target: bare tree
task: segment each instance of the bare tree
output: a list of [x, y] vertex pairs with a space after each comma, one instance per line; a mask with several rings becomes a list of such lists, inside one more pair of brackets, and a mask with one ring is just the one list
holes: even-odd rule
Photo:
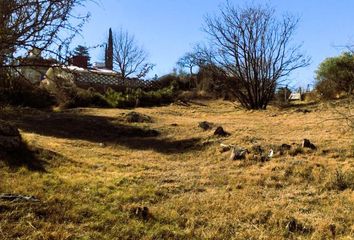
[[18, 67], [14, 60], [19, 55], [23, 55], [32, 49], [38, 49], [42, 51], [46, 51], [55, 56], [60, 60], [64, 60], [63, 52], [68, 51], [69, 44], [74, 37], [80, 30], [90, 15], [73, 15], [73, 9], [84, 4], [85, 0], [16, 0], [12, 1], [0, 1], [0, 72], [5, 69]]
[[279, 20], [274, 16], [274, 9], [261, 6], [241, 7], [237, 7], [232, 6], [228, 3], [220, 9], [220, 15], [213, 17], [207, 16], [204, 29], [210, 38], [210, 44], [205, 55], [210, 59], [205, 59], [223, 70], [227, 77], [232, 79], [232, 88], [233, 94], [243, 106], [249, 109], [265, 109], [274, 95], [277, 85], [281, 81], [294, 70], [308, 65], [310, 60], [300, 52], [301, 45], [292, 45], [292, 38], [299, 20], [298, 19], [288, 15]]
[[187, 68], [189, 71], [190, 76], [194, 75], [193, 74], [193, 68], [199, 66], [199, 59], [196, 54], [191, 52], [188, 52], [177, 61], [177, 65], [182, 68]]
[[121, 30], [113, 34], [113, 61], [118, 70], [121, 74], [122, 78], [125, 79], [130, 76], [135, 75], [138, 79], [143, 77], [155, 66], [152, 64], [147, 62], [148, 56], [147, 52], [143, 48], [138, 46], [133, 35], [131, 35], [126, 31]]

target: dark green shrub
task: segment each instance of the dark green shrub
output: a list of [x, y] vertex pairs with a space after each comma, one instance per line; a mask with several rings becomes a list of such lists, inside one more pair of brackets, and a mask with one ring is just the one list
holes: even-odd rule
[[44, 89], [32, 84], [26, 80], [19, 77], [15, 77], [6, 81], [6, 83], [1, 84], [0, 89], [0, 104], [8, 104], [16, 106], [21, 106], [37, 108], [46, 108], [55, 105], [56, 101], [55, 97], [51, 95], [48, 91]]
[[66, 108], [85, 107], [111, 107], [110, 103], [106, 100], [104, 96], [99, 93], [92, 90], [85, 90], [77, 88], [76, 91], [67, 102], [63, 103], [62, 107]]
[[105, 92], [104, 99], [108, 102], [111, 107], [124, 107], [123, 104], [125, 100], [124, 94], [121, 92], [117, 92], [110, 88]]
[[168, 87], [154, 91], [144, 91], [140, 89], [128, 89], [124, 92], [118, 92], [111, 89], [108, 89], [105, 94], [104, 97], [111, 107], [126, 108], [130, 108], [138, 106], [144, 107], [151, 106], [156, 106], [173, 102], [175, 98], [176, 94], [176, 89], [173, 85]]

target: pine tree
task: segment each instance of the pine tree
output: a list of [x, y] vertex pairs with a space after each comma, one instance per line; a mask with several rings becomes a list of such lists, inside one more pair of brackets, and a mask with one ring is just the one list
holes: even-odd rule
[[73, 54], [75, 56], [83, 56], [87, 57], [88, 65], [89, 66], [91, 66], [90, 60], [91, 58], [89, 54], [89, 50], [88, 47], [80, 45], [79, 45], [74, 49]]
[[113, 70], [113, 39], [111, 27], [109, 30], [108, 45], [106, 45], [105, 56], [105, 65], [107, 69]]

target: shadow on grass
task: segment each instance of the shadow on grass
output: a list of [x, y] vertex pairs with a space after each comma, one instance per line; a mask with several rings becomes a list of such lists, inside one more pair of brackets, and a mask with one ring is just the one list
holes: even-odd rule
[[158, 152], [165, 153], [182, 153], [191, 150], [196, 150], [201, 148], [200, 142], [200, 138], [192, 138], [181, 140], [176, 140], [159, 137], [160, 133], [158, 131], [144, 127], [128, 125], [122, 122], [117, 121], [119, 117], [115, 118], [87, 115], [73, 112], [55, 113], [50, 112], [44, 113], [45, 112], [37, 113], [37, 114], [27, 113], [7, 115], [1, 118], [10, 121], [17, 127], [27, 132], [33, 132], [41, 135], [62, 138], [82, 140], [99, 143], [116, 144], [128, 147], [128, 148], [142, 150], [151, 149]]
[[270, 105], [272, 105], [280, 109], [285, 110], [299, 109], [306, 108], [310, 108], [315, 106], [319, 104], [318, 102], [307, 102], [303, 101], [299, 103], [288, 102], [290, 103], [286, 104], [281, 104], [274, 102]]
[[41, 150], [37, 149], [35, 150], [29, 149], [24, 143], [20, 148], [15, 151], [9, 152], [0, 151], [0, 162], [4, 162], [10, 169], [15, 170], [16, 170], [21, 167], [25, 167], [29, 170], [31, 171], [46, 172], [45, 166], [47, 163], [41, 155]]
[[13, 170], [17, 170], [22, 167], [24, 167], [31, 171], [43, 172], [47, 172], [47, 167], [56, 167], [65, 163], [69, 163], [72, 166], [83, 168], [83, 164], [75, 161], [60, 154], [56, 152], [49, 150], [36, 147], [28, 147], [24, 142], [21, 147], [15, 151], [9, 152], [5, 152], [0, 150], [0, 164], [1, 162]]

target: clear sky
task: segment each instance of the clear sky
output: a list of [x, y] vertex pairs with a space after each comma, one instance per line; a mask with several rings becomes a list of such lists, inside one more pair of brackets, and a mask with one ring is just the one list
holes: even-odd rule
[[[217, 13], [219, 6], [226, 0], [98, 0], [98, 4], [88, 3], [85, 10], [91, 12], [91, 19], [83, 28], [82, 37], [78, 37], [73, 43], [91, 46], [105, 42], [109, 27], [114, 31], [122, 28], [135, 35], [136, 40], [149, 52], [151, 62], [157, 65], [149, 76], [156, 74], [160, 76], [171, 72], [178, 58], [191, 49], [194, 44], [205, 39], [206, 35], [202, 30], [205, 15]], [[310, 66], [298, 70], [290, 76], [292, 86], [303, 86], [314, 81], [314, 72], [321, 61], [328, 57], [339, 55], [344, 50], [337, 47], [350, 43], [354, 43], [354, 0], [229, 0], [236, 5], [242, 5], [246, 3], [267, 3], [275, 8], [277, 14], [290, 13], [301, 18], [295, 38], [295, 42], [303, 44], [303, 50], [312, 60]], [[93, 49], [90, 53], [93, 62], [103, 60], [103, 49]]]

